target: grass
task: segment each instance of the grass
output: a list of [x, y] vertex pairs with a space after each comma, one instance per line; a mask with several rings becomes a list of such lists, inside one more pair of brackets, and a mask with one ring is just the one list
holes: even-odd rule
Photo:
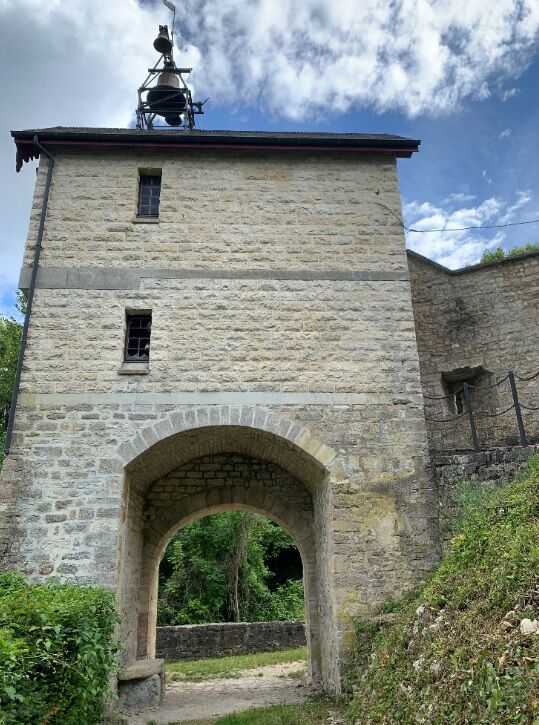
[[258, 708], [226, 716], [214, 721], [214, 725], [319, 725], [329, 722], [329, 717], [336, 714], [336, 707], [334, 702], [325, 698], [320, 698], [306, 703], [291, 705], [278, 705], [267, 708]]
[[519, 623], [523, 618], [539, 618], [539, 456], [533, 456], [527, 469], [513, 483], [491, 491], [471, 502], [468, 494], [469, 509], [458, 524], [450, 551], [416, 597], [396, 608], [396, 623], [376, 633], [368, 623], [358, 623], [349, 682], [355, 691], [348, 715], [364, 725], [378, 723], [388, 725], [427, 723], [434, 725], [530, 725], [539, 723], [539, 636], [526, 637], [520, 634]]
[[258, 668], [264, 666], [285, 663], [306, 661], [307, 657], [306, 647], [301, 647], [296, 649], [231, 656], [190, 661], [174, 661], [166, 664], [167, 680], [178, 681], [184, 680], [195, 681], [216, 678], [234, 678], [240, 671]]

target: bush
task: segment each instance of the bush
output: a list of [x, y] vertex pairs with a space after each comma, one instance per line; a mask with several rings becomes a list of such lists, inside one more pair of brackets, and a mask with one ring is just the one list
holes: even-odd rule
[[449, 552], [416, 598], [397, 614], [397, 622], [374, 635], [374, 644], [359, 631], [356, 635], [352, 661], [356, 667], [351, 715], [364, 725], [375, 723], [389, 725], [423, 723], [457, 725], [471, 723], [475, 725], [539, 723], [539, 635], [524, 636], [518, 626], [523, 618], [539, 618], [539, 456], [533, 456], [526, 470], [510, 485], [500, 487], [483, 496], [467, 498], [469, 509], [460, 521]]
[[37, 725], [90, 725], [100, 722], [109, 688], [109, 674], [115, 666], [116, 649], [113, 643], [113, 633], [117, 620], [112, 593], [103, 589], [55, 584], [32, 586], [19, 574], [0, 574], [0, 725], [31, 723]]

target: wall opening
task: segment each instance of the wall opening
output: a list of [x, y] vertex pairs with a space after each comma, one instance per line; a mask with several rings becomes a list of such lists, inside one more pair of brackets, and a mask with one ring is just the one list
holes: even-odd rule
[[[305, 645], [304, 623], [305, 615], [303, 573], [301, 555], [290, 534], [266, 516], [233, 508], [222, 512], [201, 517], [189, 523], [175, 534], [167, 546], [159, 567], [156, 655], [168, 660], [193, 659], [297, 648]], [[240, 623], [250, 623], [245, 627], [232, 626]]]
[[325, 524], [326, 511], [323, 505], [328, 496], [324, 493], [329, 486], [329, 477], [324, 465], [296, 445], [277, 435], [253, 427], [228, 425], [203, 427], [172, 435], [152, 443], [126, 467], [126, 475], [120, 544], [118, 604], [122, 621], [120, 635], [123, 644], [122, 664], [127, 665], [135, 660], [155, 657], [159, 593], [159, 565], [169, 543], [177, 533], [193, 522], [210, 515], [230, 511], [251, 512], [268, 518], [286, 531], [296, 544], [302, 560], [305, 610], [305, 630], [308, 652], [309, 675], [315, 680], [322, 679], [329, 690], [339, 686], [330, 681], [338, 670], [335, 660], [338, 650], [334, 641], [338, 634], [334, 619], [331, 574], [331, 567], [328, 561], [329, 522]]
[[252, 512], [234, 509], [202, 517], [192, 522], [176, 533], [167, 546], [159, 567], [158, 626], [234, 622], [247, 622], [304, 619], [303, 568], [300, 554], [291, 536], [268, 518]]
[[480, 366], [475, 367], [465, 367], [442, 373], [442, 388], [447, 398], [448, 413], [459, 415], [467, 412], [466, 403], [463, 388], [464, 383], [469, 384], [469, 395], [475, 410], [480, 405], [485, 412], [491, 412], [496, 408], [497, 400], [497, 391], [493, 384], [495, 377], [493, 373]]

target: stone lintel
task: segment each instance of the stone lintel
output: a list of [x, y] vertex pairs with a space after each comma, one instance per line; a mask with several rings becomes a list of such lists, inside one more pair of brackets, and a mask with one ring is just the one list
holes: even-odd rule
[[339, 393], [309, 392], [275, 392], [123, 392], [101, 393], [94, 392], [82, 393], [20, 393], [19, 404], [24, 406], [47, 405], [137, 405], [238, 405], [242, 406], [303, 405], [402, 405], [404, 399], [410, 405], [422, 406], [422, 398], [420, 394], [399, 395], [398, 400], [390, 393], [372, 393], [350, 392]]
[[[253, 269], [203, 270], [152, 268], [60, 267], [40, 267], [35, 287], [43, 289], [58, 289], [117, 290], [124, 289], [139, 290], [143, 279], [212, 279], [235, 280], [277, 280], [300, 281], [354, 281], [406, 282], [409, 278], [407, 270], [368, 270], [352, 271], [330, 270], [269, 270]], [[31, 267], [22, 267], [18, 284], [21, 289], [28, 289], [31, 275]]]

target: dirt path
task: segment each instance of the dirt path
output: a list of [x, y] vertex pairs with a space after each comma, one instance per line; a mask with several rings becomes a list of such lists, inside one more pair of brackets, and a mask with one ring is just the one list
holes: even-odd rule
[[146, 725], [150, 721], [162, 725], [220, 716], [256, 707], [303, 702], [316, 694], [317, 690], [306, 683], [306, 675], [292, 677], [302, 670], [305, 674], [305, 662], [295, 662], [261, 667], [240, 672], [236, 678], [217, 678], [196, 682], [168, 682], [163, 704], [159, 707], [132, 714], [127, 719], [128, 725]]

